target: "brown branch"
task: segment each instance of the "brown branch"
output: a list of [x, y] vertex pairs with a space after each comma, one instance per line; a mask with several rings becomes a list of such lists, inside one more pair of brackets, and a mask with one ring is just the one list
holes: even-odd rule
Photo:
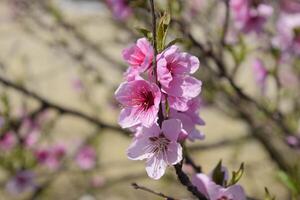
[[134, 189], [139, 190], [145, 191], [147, 192], [155, 195], [166, 199], [169, 200], [178, 200], [178, 199], [171, 197], [159, 192], [156, 192], [146, 187], [138, 185], [137, 183], [133, 183], [131, 184]]
[[[150, 0], [150, 4], [152, 17], [152, 24], [153, 46], [154, 51], [153, 62], [153, 71], [154, 79], [155, 79], [157, 84], [160, 89], [161, 87], [161, 86], [158, 80], [157, 73], [157, 62], [156, 58], [158, 53], [157, 46], [157, 35], [156, 20], [155, 7], [154, 0]], [[161, 102], [159, 106], [158, 119], [158, 124], [161, 126], [164, 119], [163, 111], [163, 107]]]
[[176, 164], [174, 167], [176, 171], [177, 176], [179, 180], [187, 189], [190, 192], [200, 200], [209, 200], [203, 194], [198, 191], [197, 187], [194, 186], [191, 182], [189, 178], [182, 170], [182, 164], [180, 163], [181, 164]]
[[29, 97], [30, 97], [36, 100], [41, 103], [44, 108], [48, 108], [53, 109], [57, 111], [62, 114], [65, 114], [75, 116], [85, 120], [95, 125], [100, 128], [109, 129], [125, 134], [123, 135], [128, 135], [128, 132], [127, 132], [123, 130], [119, 127], [107, 124], [97, 119], [78, 111], [70, 109], [54, 103], [25, 88], [10, 81], [0, 76], [0, 83], [5, 86], [13, 89], [24, 94]]

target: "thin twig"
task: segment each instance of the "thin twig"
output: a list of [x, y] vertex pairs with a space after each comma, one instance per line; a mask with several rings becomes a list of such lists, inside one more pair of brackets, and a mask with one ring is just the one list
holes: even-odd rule
[[[229, 26], [230, 10], [229, 4], [230, 0], [224, 0], [226, 9], [225, 12], [225, 18], [222, 31], [220, 43], [222, 48], [223, 47], [226, 45], [226, 38]], [[223, 52], [222, 49], [221, 47], [221, 52]]]
[[156, 192], [144, 186], [141, 186], [136, 183], [133, 183], [131, 184], [134, 189], [139, 190], [145, 191], [147, 192], [155, 195], [166, 199], [169, 200], [178, 200], [178, 199], [171, 197], [159, 192]]
[[[153, 44], [154, 51], [153, 62], [153, 71], [154, 79], [155, 79], [157, 84], [160, 89], [161, 87], [161, 86], [158, 80], [157, 73], [157, 62], [156, 58], [158, 53], [157, 46], [157, 35], [156, 20], [155, 7], [154, 0], [150, 0], [150, 4], [152, 17], [152, 26]], [[163, 107], [161, 102], [159, 106], [158, 119], [158, 124], [161, 126], [164, 119], [163, 111]]]
[[100, 128], [109, 129], [123, 133], [124, 135], [128, 135], [128, 132], [125, 131], [119, 127], [107, 124], [103, 122], [98, 119], [94, 118], [83, 113], [78, 111], [63, 107], [63, 106], [56, 104], [52, 102], [27, 89], [26, 88], [16, 84], [0, 76], [0, 82], [1, 84], [20, 92], [36, 100], [41, 103], [44, 108], [50, 108], [58, 111], [59, 113], [64, 114], [72, 115], [83, 119], [89, 122], [94, 124]]

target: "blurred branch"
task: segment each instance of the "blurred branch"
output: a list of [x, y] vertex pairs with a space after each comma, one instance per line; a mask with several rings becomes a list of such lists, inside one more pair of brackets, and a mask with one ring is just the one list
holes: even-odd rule
[[48, 100], [29, 90], [6, 79], [2, 77], [0, 77], [0, 83], [3, 85], [13, 89], [26, 95], [40, 102], [44, 108], [50, 108], [56, 110], [60, 113], [62, 114], [66, 114], [78, 117], [87, 121], [95, 125], [100, 128], [109, 129], [125, 134], [123, 135], [128, 135], [128, 132], [125, 131], [119, 127], [107, 124], [103, 122], [98, 119], [92, 117], [78, 111], [67, 108], [51, 102]]
[[139, 190], [145, 191], [147, 192], [163, 198], [169, 200], [178, 200], [178, 199], [171, 197], [159, 192], [156, 192], [144, 186], [141, 186], [136, 183], [133, 183], [131, 184], [134, 189]]
[[253, 139], [253, 136], [249, 135], [244, 135], [246, 136], [241, 136], [237, 138], [233, 139], [226, 139], [216, 142], [208, 144], [196, 145], [194, 145], [190, 147], [188, 147], [188, 150], [192, 152], [202, 150], [200, 151], [206, 150], [215, 149], [224, 147], [237, 144], [241, 142], [247, 141]]
[[[226, 45], [226, 38], [229, 26], [230, 12], [230, 8], [229, 6], [230, 0], [224, 0], [225, 6], [226, 7], [225, 14], [225, 18], [222, 31], [221, 36], [220, 42], [221, 46], [221, 51], [219, 52], [223, 53], [222, 48], [224, 48]], [[222, 54], [221, 55], [222, 57]]]

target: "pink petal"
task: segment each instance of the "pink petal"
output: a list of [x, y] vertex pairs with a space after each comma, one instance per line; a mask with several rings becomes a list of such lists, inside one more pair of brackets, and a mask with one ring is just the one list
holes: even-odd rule
[[167, 66], [167, 61], [163, 58], [161, 59], [159, 59], [157, 63], [157, 73], [159, 82], [163, 85], [167, 87], [169, 86], [169, 84], [172, 80], [172, 76], [170, 72], [166, 66]]
[[175, 109], [176, 110], [184, 112], [184, 111], [188, 110], [188, 104], [187, 106], [188, 99], [180, 97], [178, 97], [168, 96], [168, 102], [171, 108]]
[[141, 122], [143, 126], [149, 127], [154, 124], [157, 120], [157, 115], [159, 110], [153, 106], [153, 107], [146, 111], [140, 111], [139, 116]]
[[164, 174], [167, 167], [167, 164], [162, 157], [163, 156], [155, 157], [157, 156], [153, 156], [153, 157], [148, 160], [147, 159], [146, 166], [146, 170], [149, 177], [154, 179], [157, 180], [161, 178]]
[[127, 128], [140, 124], [140, 119], [138, 117], [137, 112], [137, 108], [129, 108], [131, 107], [122, 109], [120, 114], [118, 122], [122, 128]]
[[209, 183], [210, 185], [211, 180], [207, 175], [200, 173], [195, 175], [192, 178], [192, 184], [197, 187], [198, 191], [205, 195], [208, 199], [209, 198], [208, 187]]
[[169, 95], [177, 97], [192, 98], [193, 98], [199, 95], [201, 91], [202, 82], [190, 76], [187, 76], [183, 78], [176, 77], [178, 78], [174, 78], [170, 83], [168, 88], [164, 87], [163, 90], [163, 91]]
[[145, 149], [150, 143], [150, 142], [149, 138], [144, 136], [140, 135], [140, 137], [135, 138], [133, 142], [131, 144], [127, 150], [127, 157], [132, 160], [143, 160], [149, 158], [149, 157], [153, 153], [145, 151]]
[[178, 163], [182, 160], [182, 148], [180, 144], [176, 142], [175, 142], [168, 144], [168, 149], [166, 157], [167, 157], [167, 161], [169, 165], [174, 165]]
[[180, 120], [176, 119], [168, 119], [170, 120], [165, 120], [162, 124], [162, 129], [163, 133], [166, 137], [167, 138], [172, 141], [177, 141], [179, 134], [180, 133], [182, 128], [182, 124]]

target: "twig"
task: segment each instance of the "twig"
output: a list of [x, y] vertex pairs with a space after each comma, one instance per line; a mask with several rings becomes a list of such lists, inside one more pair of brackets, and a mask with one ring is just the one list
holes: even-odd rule
[[[160, 89], [161, 87], [161, 86], [158, 80], [157, 73], [157, 62], [156, 58], [158, 53], [157, 46], [157, 38], [156, 19], [155, 9], [154, 0], [150, 0], [150, 4], [152, 17], [152, 26], [153, 44], [154, 51], [153, 62], [153, 71], [154, 79], [155, 79], [157, 84]], [[158, 119], [158, 124], [161, 126], [164, 119], [163, 111], [163, 107], [161, 102], [159, 106]]]
[[131, 184], [134, 189], [138, 190], [142, 190], [155, 195], [166, 199], [169, 200], [179, 200], [177, 199], [176, 199], [172, 197], [171, 197], [159, 192], [156, 192], [146, 187], [138, 185], [137, 183], [133, 183]]
[[192, 152], [202, 150], [200, 151], [206, 150], [220, 148], [231, 145], [234, 145], [239, 143], [245, 141], [249, 140], [253, 138], [252, 135], [244, 135], [246, 136], [241, 136], [237, 138], [233, 139], [226, 139], [216, 142], [208, 144], [196, 145], [189, 147], [188, 150]]
[[[223, 47], [226, 45], [226, 38], [229, 26], [230, 10], [229, 4], [230, 0], [224, 0], [226, 8], [225, 15], [225, 20], [223, 26], [221, 37], [220, 43], [222, 48]], [[221, 47], [221, 51], [222, 53], [222, 49]]]
[[127, 132], [116, 126], [110, 125], [103, 122], [97, 119], [87, 115], [78, 111], [67, 108], [51, 102], [48, 100], [29, 90], [6, 79], [0, 76], [0, 82], [1, 84], [20, 92], [40, 102], [44, 108], [50, 108], [58, 111], [59, 113], [64, 114], [72, 115], [83, 119], [89, 122], [94, 124], [100, 128], [104, 128], [109, 129], [123, 133], [124, 135], [128, 135], [128, 132]]

